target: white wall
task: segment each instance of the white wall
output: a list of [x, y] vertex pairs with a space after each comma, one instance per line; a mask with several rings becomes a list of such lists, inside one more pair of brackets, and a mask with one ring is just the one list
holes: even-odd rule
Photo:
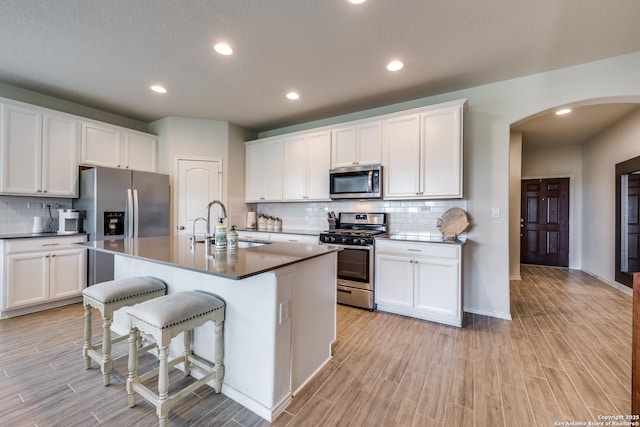
[[[228, 206], [225, 184], [228, 180], [227, 171], [228, 147], [228, 130], [229, 126], [227, 122], [210, 120], [175, 117], [168, 117], [149, 124], [149, 129], [158, 136], [159, 141], [158, 158], [158, 172], [170, 175], [172, 208], [171, 223], [171, 230], [176, 230], [175, 222], [178, 217], [177, 189], [175, 184], [176, 176], [176, 159], [181, 158], [216, 159], [222, 159], [223, 181], [223, 189], [222, 202]], [[203, 206], [203, 215], [207, 207]]]
[[583, 269], [614, 285], [615, 276], [615, 164], [640, 155], [640, 112], [635, 112], [625, 118], [593, 139], [583, 146], [583, 181], [584, 185], [583, 212]]
[[510, 238], [509, 243], [509, 268], [510, 280], [518, 280], [521, 278], [520, 273], [520, 254], [521, 212], [520, 203], [513, 202], [520, 200], [521, 196], [522, 156], [522, 133], [513, 131], [510, 136], [510, 167], [509, 178], [510, 182], [509, 189], [511, 202], [509, 208], [509, 224], [510, 230], [509, 234]]
[[[468, 211], [474, 226], [468, 233], [470, 241], [464, 248], [464, 303], [466, 311], [510, 319], [509, 276], [509, 166], [510, 125], [529, 116], [558, 106], [591, 99], [626, 101], [639, 101], [640, 86], [637, 71], [640, 67], [640, 53], [627, 55], [454, 92], [334, 118], [335, 122], [372, 116], [378, 114], [465, 98], [469, 99], [469, 108], [465, 116], [465, 195]], [[316, 127], [316, 123], [312, 123], [264, 132], [260, 137]], [[593, 244], [591, 256], [597, 258], [599, 253], [613, 253], [605, 246]], [[496, 219], [491, 216], [492, 207], [501, 208], [502, 216]], [[602, 239], [614, 241], [612, 231], [608, 236], [602, 235]], [[605, 220], [592, 210], [598, 223]], [[631, 157], [626, 153], [620, 157]], [[323, 125], [332, 123], [324, 120]]]
[[[553, 147], [547, 147], [532, 149], [527, 147], [525, 142], [522, 152], [522, 179], [570, 177], [569, 210], [569, 220], [570, 224], [569, 235], [569, 268], [580, 269], [582, 256], [582, 199], [583, 195], [582, 174], [582, 145], [572, 145]], [[519, 199], [512, 199], [512, 205], [519, 203]]]

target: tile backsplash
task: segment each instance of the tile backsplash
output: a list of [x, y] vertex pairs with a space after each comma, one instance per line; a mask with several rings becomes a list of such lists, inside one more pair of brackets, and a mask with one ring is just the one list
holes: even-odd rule
[[[72, 207], [72, 199], [14, 196], [0, 196], [0, 234], [13, 233], [27, 233], [31, 232], [35, 216], [39, 216], [43, 218], [43, 223], [45, 231], [56, 231], [58, 224], [57, 218], [58, 214], [57, 209], [68, 209]], [[47, 207], [48, 204], [51, 208]]]
[[283, 228], [287, 230], [324, 230], [328, 228], [327, 217], [327, 212], [335, 211], [336, 215], [341, 212], [386, 212], [391, 234], [441, 234], [436, 225], [438, 219], [450, 208], [457, 207], [466, 210], [466, 200], [394, 201], [340, 201], [309, 203], [272, 203], [248, 205], [260, 214], [282, 218], [283, 222]]

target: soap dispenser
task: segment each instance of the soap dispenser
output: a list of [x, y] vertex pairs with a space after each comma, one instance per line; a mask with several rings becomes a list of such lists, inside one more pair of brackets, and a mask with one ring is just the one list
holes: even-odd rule
[[227, 236], [226, 227], [223, 222], [223, 218], [220, 218], [218, 223], [215, 228], [215, 250], [223, 250], [227, 248]]
[[236, 230], [235, 225], [232, 225], [230, 230], [227, 235], [227, 241], [228, 249], [230, 250], [234, 250], [238, 248], [238, 234]]

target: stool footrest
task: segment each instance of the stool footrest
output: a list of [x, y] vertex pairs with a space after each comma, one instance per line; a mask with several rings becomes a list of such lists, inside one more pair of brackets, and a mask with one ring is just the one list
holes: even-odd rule
[[[178, 391], [168, 396], [166, 400], [173, 401], [178, 401], [190, 394], [195, 390], [205, 384], [212, 379], [217, 379], [219, 376], [219, 372], [222, 368], [217, 369], [210, 363], [199, 357], [192, 355], [189, 361], [202, 369], [206, 370], [206, 375]], [[137, 377], [131, 382], [129, 387], [150, 402], [159, 402], [159, 396], [154, 392], [142, 383], [154, 377], [158, 374], [159, 368], [155, 369]], [[178, 357], [168, 362], [168, 367], [171, 368], [184, 361], [184, 357]]]

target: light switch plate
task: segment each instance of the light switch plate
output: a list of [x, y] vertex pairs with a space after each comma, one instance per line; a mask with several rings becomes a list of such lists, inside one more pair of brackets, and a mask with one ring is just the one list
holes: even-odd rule
[[499, 207], [492, 207], [492, 217], [497, 218], [499, 218], [501, 216], [501, 212]]

